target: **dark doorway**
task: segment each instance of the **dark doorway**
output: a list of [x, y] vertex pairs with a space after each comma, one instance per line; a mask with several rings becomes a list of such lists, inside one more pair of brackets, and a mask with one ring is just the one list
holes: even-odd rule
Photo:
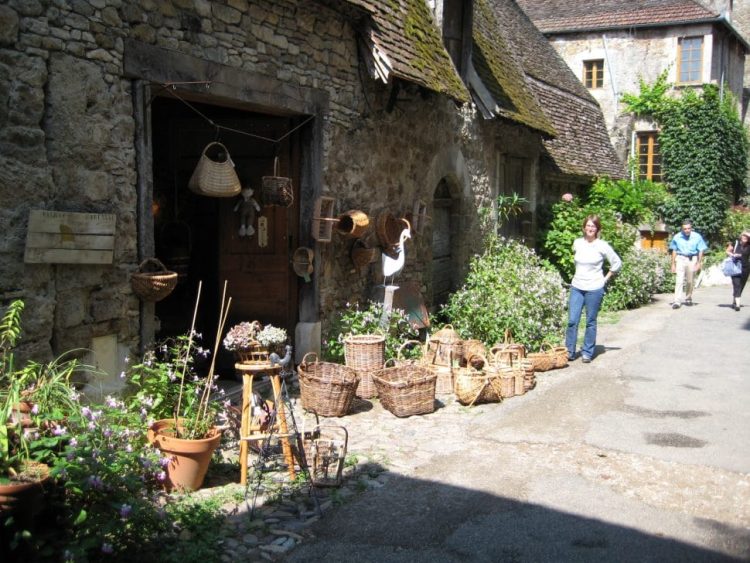
[[[291, 338], [298, 318], [297, 278], [290, 266], [290, 256], [299, 239], [299, 136], [295, 133], [287, 135], [299, 121], [295, 117], [270, 115], [192, 101], [188, 104], [173, 97], [157, 97], [152, 100], [153, 212], [156, 256], [170, 269], [179, 272], [179, 281], [174, 292], [156, 305], [157, 339], [188, 333], [198, 285], [202, 281], [203, 288], [196, 330], [203, 335], [202, 344], [205, 348], [213, 348], [224, 280], [232, 302], [225, 332], [236, 322], [254, 320], [285, 328]], [[206, 145], [217, 140], [226, 146], [243, 187], [251, 187], [262, 209], [255, 214], [252, 236], [240, 236], [240, 214], [235, 208], [241, 198], [214, 198], [197, 195], [188, 189], [189, 179]], [[264, 206], [261, 197], [262, 176], [291, 176], [295, 203], [290, 207]], [[219, 373], [232, 373], [232, 356], [221, 348], [218, 357]], [[279, 157], [279, 172], [274, 173], [274, 157]], [[218, 130], [211, 122], [223, 126]]]

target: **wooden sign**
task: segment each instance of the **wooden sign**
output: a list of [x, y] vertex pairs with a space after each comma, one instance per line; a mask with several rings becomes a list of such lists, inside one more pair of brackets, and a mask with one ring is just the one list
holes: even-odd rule
[[94, 214], [65, 212], [42, 210], [30, 210], [24, 260], [27, 263], [107, 264], [113, 263], [114, 238], [116, 219], [115, 214]]

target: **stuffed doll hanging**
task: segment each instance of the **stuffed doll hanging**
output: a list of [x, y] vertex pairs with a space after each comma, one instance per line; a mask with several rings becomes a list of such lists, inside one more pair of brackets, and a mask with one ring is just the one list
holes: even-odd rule
[[255, 232], [254, 224], [256, 212], [261, 210], [260, 206], [256, 200], [252, 197], [254, 192], [253, 188], [247, 187], [242, 189], [240, 199], [232, 210], [240, 213], [240, 223], [239, 236], [242, 237], [246, 236], [251, 237]]

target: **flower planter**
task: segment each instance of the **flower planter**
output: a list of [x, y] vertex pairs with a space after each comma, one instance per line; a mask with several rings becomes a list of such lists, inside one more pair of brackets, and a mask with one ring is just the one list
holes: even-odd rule
[[221, 438], [221, 432], [214, 428], [209, 437], [201, 439], [182, 439], [174, 437], [174, 419], [162, 419], [152, 424], [148, 431], [148, 439], [150, 443], [173, 458], [167, 467], [167, 479], [164, 486], [168, 490], [176, 489], [190, 491], [196, 490], [201, 487], [214, 451], [219, 445]]
[[12, 514], [17, 522], [25, 526], [29, 527], [34, 517], [42, 509], [43, 488], [49, 477], [49, 467], [41, 463], [30, 461], [20, 479], [12, 481], [6, 484], [0, 484], [0, 524], [8, 516]]

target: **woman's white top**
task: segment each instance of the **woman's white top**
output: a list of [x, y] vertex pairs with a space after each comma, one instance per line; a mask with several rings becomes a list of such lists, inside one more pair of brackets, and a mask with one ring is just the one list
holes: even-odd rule
[[603, 268], [603, 263], [606, 258], [609, 265], [609, 270], [615, 273], [621, 269], [622, 261], [609, 244], [601, 239], [596, 239], [588, 243], [583, 237], [575, 240], [573, 245], [575, 268], [575, 273], [571, 283], [573, 287], [585, 291], [589, 291], [602, 288], [605, 284]]

